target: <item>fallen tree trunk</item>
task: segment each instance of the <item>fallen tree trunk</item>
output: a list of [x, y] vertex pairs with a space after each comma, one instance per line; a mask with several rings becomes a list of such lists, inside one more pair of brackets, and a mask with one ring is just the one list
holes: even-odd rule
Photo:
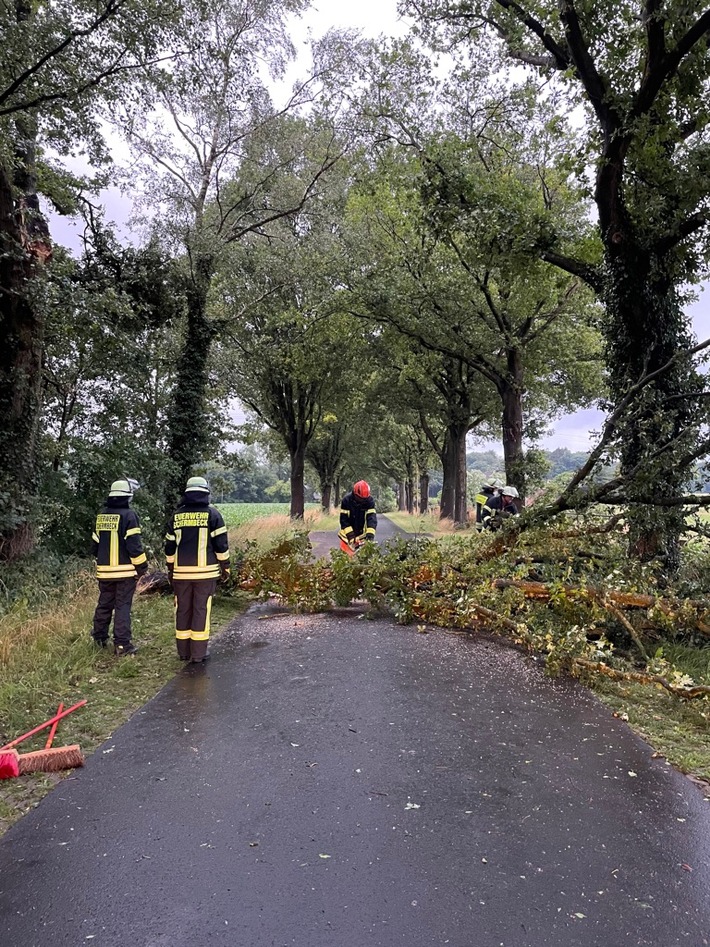
[[672, 684], [665, 678], [661, 676], [643, 672], [622, 671], [612, 668], [601, 662], [595, 662], [582, 658], [577, 658], [572, 662], [576, 668], [609, 677], [615, 680], [620, 680], [647, 685], [654, 684], [662, 687], [674, 695], [684, 699], [692, 699], [700, 697], [710, 696], [710, 686], [702, 685], [697, 685], [689, 687], [680, 687]]
[[567, 584], [555, 587], [542, 582], [506, 579], [496, 579], [493, 584], [494, 588], [501, 590], [509, 588], [515, 588], [523, 592], [524, 597], [541, 601], [549, 601], [558, 587], [566, 593], [597, 601], [601, 604], [609, 603], [618, 609], [633, 608], [646, 609], [657, 608], [670, 618], [692, 618], [694, 630], [710, 637], [710, 624], [705, 620], [710, 609], [707, 602], [696, 600], [686, 600], [683, 604], [691, 608], [696, 614], [692, 616], [680, 616], [679, 611], [679, 603], [647, 594], [611, 590], [605, 591], [593, 586], [578, 586]]

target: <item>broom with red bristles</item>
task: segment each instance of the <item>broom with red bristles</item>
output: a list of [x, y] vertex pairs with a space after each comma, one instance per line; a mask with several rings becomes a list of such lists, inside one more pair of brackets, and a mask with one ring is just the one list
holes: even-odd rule
[[[59, 721], [74, 711], [87, 704], [85, 699], [65, 710], [61, 703], [57, 713], [45, 722], [0, 748], [0, 779], [10, 778], [35, 772], [55, 772], [80, 766], [84, 764], [84, 758], [78, 745], [72, 745], [53, 748], [52, 743]], [[14, 747], [47, 727], [52, 728], [44, 749], [24, 754], [18, 753]]]

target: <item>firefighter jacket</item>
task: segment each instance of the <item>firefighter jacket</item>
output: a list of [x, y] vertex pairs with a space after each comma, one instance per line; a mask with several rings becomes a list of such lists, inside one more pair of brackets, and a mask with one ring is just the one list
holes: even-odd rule
[[183, 501], [169, 520], [165, 540], [165, 557], [174, 579], [215, 579], [219, 577], [222, 565], [229, 566], [229, 557], [227, 528], [220, 512], [209, 504], [209, 495], [190, 491], [183, 496]]
[[354, 539], [374, 539], [377, 526], [377, 517], [374, 502], [371, 496], [364, 498], [357, 497], [351, 491], [344, 496], [341, 503], [340, 516], [340, 535], [347, 541]]
[[508, 516], [520, 514], [519, 507], [514, 499], [510, 501], [507, 505], [503, 505], [503, 497], [499, 495], [489, 498], [482, 510], [482, 521], [484, 526], [490, 527], [494, 520], [504, 518]]
[[495, 489], [492, 487], [483, 487], [475, 497], [476, 511], [476, 522], [480, 524], [482, 521], [482, 515], [483, 509], [490, 498], [497, 495]]
[[97, 563], [97, 579], [102, 580], [118, 580], [136, 577], [147, 570], [147, 558], [142, 546], [140, 522], [137, 515], [129, 506], [129, 498], [119, 497], [109, 497], [104, 507], [97, 516], [92, 537], [92, 550]]

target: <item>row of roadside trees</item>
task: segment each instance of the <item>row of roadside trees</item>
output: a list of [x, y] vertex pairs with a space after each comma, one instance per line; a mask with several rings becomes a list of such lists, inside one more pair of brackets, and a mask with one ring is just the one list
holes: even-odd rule
[[[23, 554], [48, 533], [83, 536], [85, 515], [117, 472], [141, 477], [157, 524], [190, 472], [235, 439], [226, 405], [237, 397], [251, 414], [247, 439], [259, 439], [288, 460], [292, 516], [303, 516], [306, 463], [316, 471], [325, 502], [350, 476], [365, 476], [427, 497], [429, 470], [443, 470], [441, 515], [463, 520], [466, 508], [466, 442], [471, 432], [502, 441], [506, 479], [524, 492], [538, 469], [537, 438], [558, 414], [602, 401], [608, 418], [595, 451], [543, 514], [548, 516], [595, 502], [630, 506], [633, 551], [643, 559], [664, 551], [672, 564], [696, 465], [706, 453], [706, 383], [683, 311], [686, 288], [706, 272], [708, 223], [707, 44], [710, 14], [694, 4], [654, 3], [637, 19], [634, 4], [554, 4], [404, 2], [418, 34], [396, 42], [332, 33], [312, 45], [309, 73], [280, 99], [273, 91], [293, 53], [289, 25], [307, 6], [302, 0], [196, 0], [171, 8], [111, 0], [97, 6], [74, 1], [50, 10], [5, 9], [6, 27], [23, 41], [5, 64], [0, 101], [2, 231], [0, 363], [0, 547], [6, 560]], [[125, 247], [103, 223], [93, 195], [109, 171], [92, 181], [70, 174], [62, 156], [84, 146], [94, 167], [107, 167], [117, 135], [132, 155], [130, 189], [143, 220], [144, 243]], [[40, 199], [85, 220], [85, 252], [76, 260], [52, 245]], [[618, 476], [601, 478], [598, 471], [618, 466]]]

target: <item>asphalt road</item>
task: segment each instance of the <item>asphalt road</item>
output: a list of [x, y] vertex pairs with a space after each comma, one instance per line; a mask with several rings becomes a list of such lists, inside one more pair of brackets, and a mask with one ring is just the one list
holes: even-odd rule
[[[321, 558], [327, 558], [331, 549], [340, 549], [337, 531], [324, 532], [312, 531], [309, 536], [312, 547], [312, 555], [314, 559]], [[397, 526], [384, 515], [378, 513], [378, 523], [376, 539], [379, 545], [385, 545], [389, 539], [410, 535]]]
[[668, 766], [582, 688], [571, 682], [548, 680], [534, 660], [493, 641], [368, 621], [352, 609], [328, 616], [293, 616], [255, 608], [215, 641], [212, 662], [183, 672], [0, 841], [0, 943], [5, 947], [377, 947], [593, 947], [706, 945], [710, 928], [710, 805], [695, 786]]

